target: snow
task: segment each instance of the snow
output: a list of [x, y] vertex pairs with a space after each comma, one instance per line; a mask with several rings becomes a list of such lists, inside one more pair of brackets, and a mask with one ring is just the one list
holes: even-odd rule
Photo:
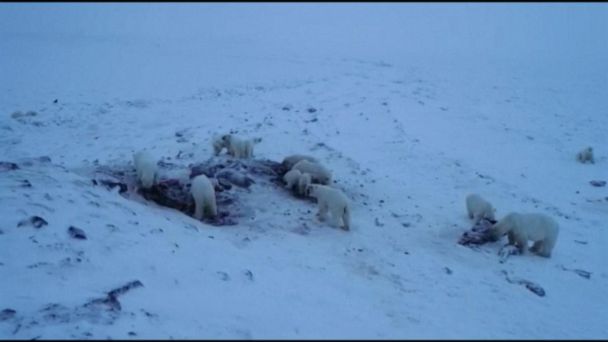
[[[607, 187], [590, 186], [590, 180], [607, 180], [608, 115], [608, 5], [600, 3], [570, 4], [329, 4], [297, 3], [275, 4], [34, 4], [2, 3], [0, 15], [0, 161], [18, 163], [19, 170], [0, 170], [0, 310], [13, 309], [16, 313], [0, 320], [0, 338], [239, 338], [377, 338], [592, 339], [608, 337], [608, 316]], [[211, 136], [234, 129], [244, 137], [263, 137], [253, 154], [280, 162], [287, 154], [310, 154], [326, 165], [352, 205], [352, 226], [349, 233], [316, 220], [316, 204], [300, 200], [277, 188], [256, 184], [238, 194], [251, 213], [234, 226], [213, 227], [177, 211], [91, 184], [92, 170], [98, 165], [131, 169], [133, 152], [146, 148], [166, 160], [185, 166], [212, 156]], [[552, 258], [513, 255], [501, 264], [498, 252], [507, 239], [473, 249], [457, 244], [459, 237], [473, 225], [466, 215], [465, 196], [476, 192], [493, 204], [498, 219], [512, 211], [547, 213], [557, 220], [561, 230]], [[137, 279], [144, 285], [119, 295], [121, 311], [115, 312], [83, 305]], [[578, 164], [575, 154], [586, 146], [594, 147], [596, 164]], [[532, 281], [545, 289], [544, 298], [505, 278]], [[49, 223], [39, 228], [18, 223], [37, 214]], [[68, 233], [70, 225], [84, 230], [87, 240], [72, 239]], [[36, 111], [34, 116], [12, 116], [15, 111]], [[571, 270], [590, 271], [588, 279]], [[180, 151], [193, 157], [176, 159]], [[35, 160], [41, 156], [51, 157], [51, 162]]]

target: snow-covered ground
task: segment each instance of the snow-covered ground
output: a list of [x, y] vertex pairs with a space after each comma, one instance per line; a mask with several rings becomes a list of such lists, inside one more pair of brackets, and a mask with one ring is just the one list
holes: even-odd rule
[[[560, 339], [608, 337], [608, 227], [608, 187], [592, 187], [590, 180], [608, 180], [608, 4], [589, 4], [11, 4], [0, 4], [0, 161], [18, 163], [19, 170], [0, 169], [0, 311], [0, 338], [421, 338]], [[132, 152], [146, 147], [163, 160], [186, 165], [211, 157], [211, 135], [232, 130], [246, 137], [264, 137], [255, 150], [256, 157], [279, 161], [293, 152], [313, 155], [332, 170], [336, 184], [351, 200], [353, 226], [348, 232], [317, 221], [315, 204], [293, 198], [285, 191], [257, 183], [239, 195], [252, 212], [236, 226], [213, 227], [174, 210], [92, 185], [90, 171], [96, 165], [132, 167]], [[555, 218], [562, 228], [552, 257], [512, 256], [502, 264], [497, 254], [505, 240], [472, 249], [456, 243], [472, 223], [466, 216], [464, 196], [475, 191], [495, 205], [498, 219], [511, 211], [543, 212]], [[143, 285], [119, 295], [120, 311], [86, 304], [136, 279]], [[574, 155], [585, 146], [594, 146], [596, 164], [578, 164]], [[544, 288], [546, 296], [538, 296], [521, 284], [507, 282], [504, 271], [510, 279], [526, 279]], [[19, 222], [36, 214], [49, 223], [39, 228]], [[73, 239], [67, 232], [70, 225], [85, 230], [87, 240]], [[573, 270], [589, 271], [587, 279]], [[175, 158], [180, 152], [192, 158]]]

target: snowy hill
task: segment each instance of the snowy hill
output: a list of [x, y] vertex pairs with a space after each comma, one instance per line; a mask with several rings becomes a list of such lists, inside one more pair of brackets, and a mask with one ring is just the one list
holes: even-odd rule
[[[607, 338], [608, 294], [607, 243], [608, 187], [591, 186], [590, 180], [608, 180], [608, 77], [608, 7], [604, 4], [276, 4], [0, 4], [0, 162], [0, 231], [0, 338], [256, 338], [541, 338]], [[255, 157], [278, 161], [295, 152], [313, 155], [332, 171], [336, 184], [351, 200], [353, 225], [348, 233], [318, 221], [316, 204], [294, 198], [282, 189], [263, 183], [253, 184], [248, 191], [235, 190], [247, 211], [236, 226], [210, 226], [178, 211], [92, 184], [96, 166], [132, 170], [132, 153], [146, 147], [164, 161], [183, 165], [204, 161], [212, 155], [211, 136], [232, 130], [245, 137], [264, 137], [255, 148]], [[497, 253], [507, 240], [469, 249], [456, 242], [473, 224], [466, 216], [465, 195], [475, 192], [493, 202], [499, 219], [510, 211], [541, 212], [554, 217], [561, 229], [552, 258], [514, 255], [502, 264]], [[585, 146], [594, 146], [596, 164], [578, 164], [574, 155]], [[514, 279], [527, 280], [544, 288], [545, 296], [538, 296]], [[87, 239], [76, 239], [67, 232], [71, 226], [83, 230]], [[39, 227], [27, 220], [35, 215], [46, 221]]]

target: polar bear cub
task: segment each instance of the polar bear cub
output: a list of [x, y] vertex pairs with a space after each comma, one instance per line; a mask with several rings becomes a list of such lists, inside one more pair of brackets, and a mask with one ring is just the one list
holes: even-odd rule
[[466, 198], [466, 204], [468, 216], [469, 218], [474, 220], [475, 224], [477, 224], [483, 218], [487, 219], [491, 221], [495, 221], [495, 215], [494, 217], [495, 210], [490, 203], [477, 194], [469, 194]]
[[298, 195], [305, 195], [306, 190], [307, 186], [311, 184], [311, 178], [310, 174], [306, 173], [302, 173], [298, 170], [294, 169], [286, 173], [283, 178], [286, 183], [286, 188], [291, 190], [297, 183], [297, 191], [296, 191]]
[[330, 211], [332, 216], [332, 225], [339, 226], [340, 222], [338, 221], [342, 221], [344, 230], [350, 230], [350, 212], [349, 203], [347, 197], [339, 190], [328, 186], [316, 184], [311, 184], [306, 189], [306, 195], [317, 199], [319, 209], [318, 216], [321, 221], [325, 220], [327, 212]]
[[558, 223], [550, 217], [541, 213], [515, 213], [513, 212], [508, 214], [494, 225], [490, 230], [490, 234], [493, 239], [498, 240], [503, 234], [508, 234], [509, 244], [515, 244], [518, 248], [521, 254], [525, 254], [528, 248], [528, 240], [535, 241], [530, 251], [544, 257], [550, 257], [558, 236], [559, 230]]
[[148, 188], [152, 187], [155, 183], [157, 179], [158, 172], [158, 168], [156, 159], [147, 151], [143, 150], [138, 152], [134, 154], [134, 163], [136, 170], [137, 175], [137, 179], [141, 184], [143, 188]]
[[291, 170], [293, 166], [297, 163], [302, 160], [307, 160], [314, 163], [318, 163], [318, 161], [312, 156], [297, 154], [296, 154], [285, 157], [282, 162], [282, 166], [287, 170]]
[[324, 185], [328, 185], [332, 182], [332, 177], [331, 172], [319, 163], [303, 159], [298, 162], [293, 166], [291, 170], [297, 170], [302, 173], [306, 173], [310, 174], [312, 181], [317, 182]]
[[213, 183], [203, 174], [201, 174], [193, 178], [191, 186], [191, 193], [194, 199], [195, 205], [195, 210], [194, 217], [199, 220], [203, 219], [203, 215], [207, 217], [215, 217], [217, 214], [215, 191]]
[[593, 148], [592, 147], [588, 147], [580, 151], [577, 155], [577, 160], [582, 163], [590, 162], [590, 163], [594, 164]]
[[236, 158], [249, 158], [253, 157], [253, 150], [254, 144], [261, 142], [262, 138], [246, 139], [241, 139], [231, 134], [222, 135], [222, 139], [226, 145], [228, 150], [228, 154]]

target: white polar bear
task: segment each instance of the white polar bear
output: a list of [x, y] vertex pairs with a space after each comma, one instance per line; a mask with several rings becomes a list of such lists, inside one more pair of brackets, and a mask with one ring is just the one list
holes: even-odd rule
[[466, 198], [466, 205], [469, 218], [474, 220], [476, 225], [480, 220], [484, 218], [495, 222], [495, 215], [494, 217], [495, 210], [489, 202], [483, 199], [480, 195], [476, 194], [469, 194]]
[[580, 151], [577, 155], [577, 160], [582, 163], [590, 162], [590, 163], [594, 164], [593, 148], [592, 147], [588, 147]]
[[294, 165], [291, 170], [297, 170], [302, 173], [306, 173], [310, 174], [312, 181], [325, 185], [329, 185], [332, 181], [332, 177], [331, 172], [319, 163], [309, 161], [305, 159], [301, 160]]
[[260, 138], [248, 139], [244, 140], [237, 137], [231, 134], [222, 135], [222, 139], [225, 143], [228, 149], [228, 154], [235, 158], [249, 158], [253, 157], [253, 149], [254, 145], [261, 142], [263, 140]]
[[158, 175], [158, 168], [156, 159], [149, 152], [144, 150], [145, 151], [140, 151], [134, 154], [134, 163], [136, 170], [137, 175], [137, 179], [141, 184], [143, 188], [149, 188], [153, 186], [156, 182]]
[[339, 226], [340, 220], [343, 222], [343, 230], [350, 230], [350, 211], [348, 199], [340, 190], [323, 185], [313, 184], [306, 188], [306, 195], [317, 199], [319, 210], [318, 215], [320, 220], [324, 222], [328, 210], [331, 211], [332, 217], [332, 225]]
[[512, 212], [496, 223], [490, 230], [490, 235], [495, 241], [505, 234], [508, 234], [509, 244], [516, 245], [522, 255], [528, 251], [528, 240], [535, 241], [530, 251], [544, 257], [550, 257], [558, 236], [559, 230], [558, 223], [553, 219], [545, 214], [537, 213], [516, 213]]
[[296, 184], [297, 186], [296, 194], [300, 195], [305, 195], [306, 190], [307, 186], [311, 184], [311, 178], [310, 174], [306, 173], [302, 173], [298, 170], [294, 169], [286, 173], [283, 178], [286, 183], [286, 188], [291, 190]]
[[207, 217], [215, 217], [217, 214], [215, 191], [213, 183], [203, 174], [201, 174], [193, 178], [191, 185], [191, 193], [195, 202], [195, 210], [194, 217], [199, 220], [203, 219], [203, 214]]
[[318, 162], [314, 157], [306, 155], [295, 154], [284, 158], [282, 162], [282, 166], [287, 170], [291, 170], [293, 166], [297, 163], [302, 160], [307, 160], [314, 163], [318, 163]]

